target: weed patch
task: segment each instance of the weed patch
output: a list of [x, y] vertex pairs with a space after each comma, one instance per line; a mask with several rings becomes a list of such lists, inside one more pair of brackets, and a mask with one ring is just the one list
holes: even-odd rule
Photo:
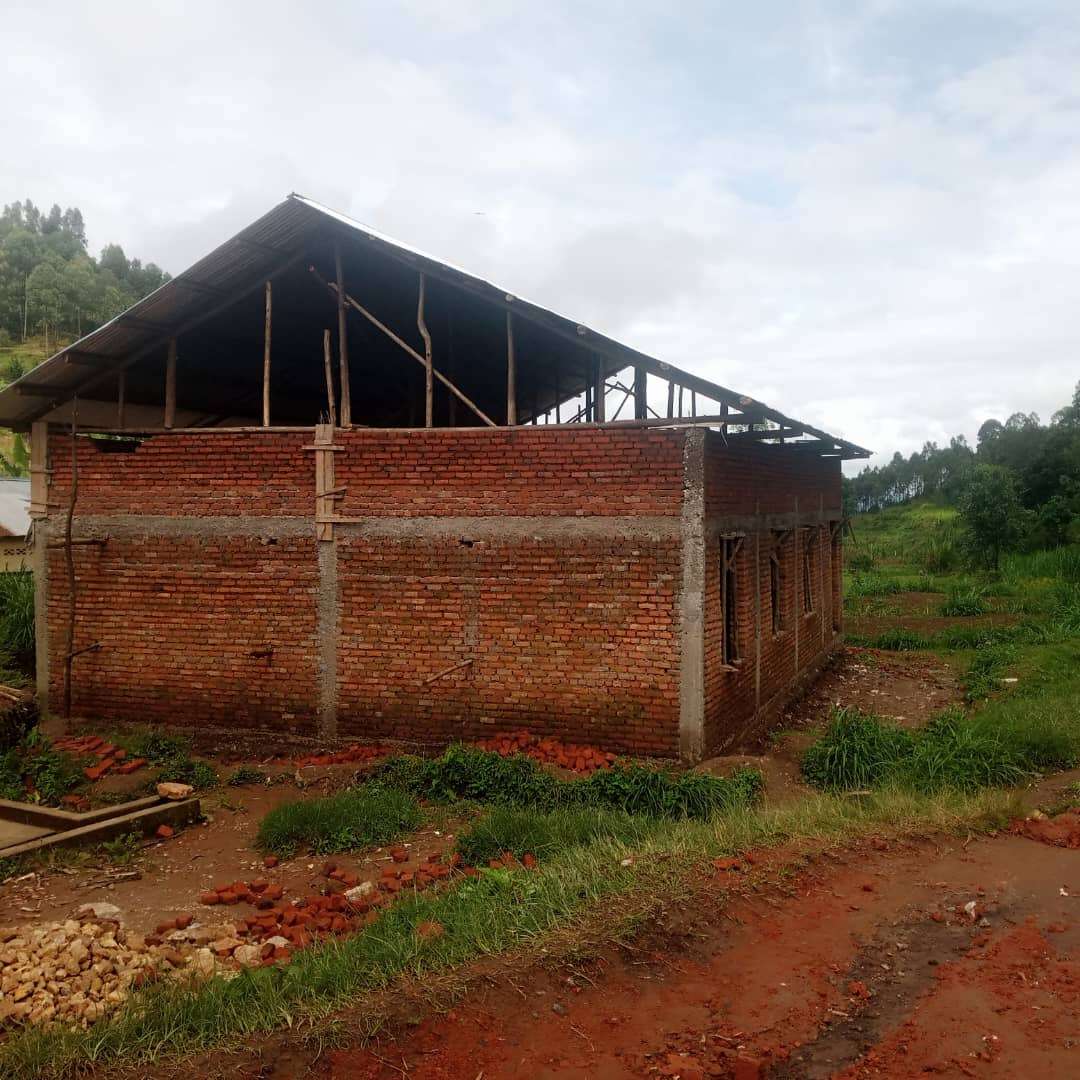
[[741, 770], [726, 778], [620, 763], [580, 781], [560, 781], [524, 755], [504, 756], [457, 743], [436, 759], [424, 759], [405, 755], [388, 759], [375, 773], [371, 784], [406, 791], [418, 797], [440, 801], [461, 799], [500, 806], [513, 806], [544, 810], [585, 806], [618, 809], [630, 813], [665, 818], [705, 818], [714, 812], [752, 801], [761, 789], [761, 776], [755, 770]]
[[289, 858], [303, 848], [318, 854], [334, 853], [391, 842], [422, 824], [423, 816], [416, 799], [405, 793], [388, 789], [361, 788], [348, 790], [332, 796], [283, 804], [270, 811], [260, 823], [256, 842], [259, 849]]
[[529, 853], [544, 861], [573, 847], [604, 837], [629, 845], [641, 842], [653, 828], [650, 820], [620, 811], [592, 808], [559, 809], [548, 813], [509, 807], [497, 807], [459, 835], [456, 848], [466, 863], [482, 866], [507, 851], [519, 859]]
[[939, 610], [942, 616], [953, 617], [975, 617], [986, 613], [988, 609], [985, 590], [977, 586], [969, 585], [951, 589]]

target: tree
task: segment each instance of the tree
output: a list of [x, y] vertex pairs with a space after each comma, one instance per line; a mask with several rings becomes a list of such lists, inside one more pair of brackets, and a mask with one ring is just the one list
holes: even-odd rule
[[1001, 554], [1016, 548], [1025, 535], [1030, 515], [1023, 507], [1019, 484], [1011, 470], [998, 465], [978, 464], [972, 471], [959, 501], [959, 512], [962, 525], [964, 546], [973, 562], [995, 572], [999, 569]]

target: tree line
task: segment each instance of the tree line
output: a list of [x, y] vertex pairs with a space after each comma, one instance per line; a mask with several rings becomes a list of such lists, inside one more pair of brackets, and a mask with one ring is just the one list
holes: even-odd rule
[[[61, 209], [56, 203], [46, 213], [28, 199], [5, 205], [0, 216], [0, 346], [9, 346], [32, 337], [44, 337], [48, 344], [75, 339], [98, 327], [170, 279], [168, 274], [155, 264], [128, 257], [120, 245], [107, 244], [96, 259], [88, 253], [84, 217], [78, 208]], [[16, 377], [23, 371], [3, 371], [8, 379]], [[19, 359], [7, 362], [20, 366]]]
[[855, 477], [844, 479], [844, 503], [848, 513], [868, 513], [924, 496], [934, 496], [959, 507], [967, 519], [978, 515], [983, 507], [987, 535], [999, 534], [1002, 546], [990, 543], [988, 561], [996, 564], [999, 552], [1022, 543], [1034, 547], [1054, 547], [1080, 538], [1080, 382], [1070, 402], [1054, 413], [1049, 423], [1044, 425], [1037, 414], [1016, 412], [1003, 421], [988, 418], [978, 430], [976, 447], [971, 447], [963, 435], [952, 438], [946, 448], [930, 442], [906, 458], [897, 451], [888, 465], [867, 467]]

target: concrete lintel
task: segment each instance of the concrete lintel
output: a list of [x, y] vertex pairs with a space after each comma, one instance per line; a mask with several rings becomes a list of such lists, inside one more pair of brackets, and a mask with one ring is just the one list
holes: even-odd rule
[[774, 513], [731, 515], [708, 515], [705, 520], [705, 529], [708, 539], [714, 539], [719, 535], [730, 532], [751, 534], [759, 532], [776, 531], [784, 531], [796, 528], [821, 525], [838, 520], [842, 517], [842, 511], [837, 510], [807, 511], [799, 513]]
[[705, 431], [694, 429], [687, 432], [684, 447], [684, 493], [680, 526], [682, 577], [679, 599], [680, 643], [679, 749], [681, 758], [690, 761], [700, 760], [704, 751], [704, 721], [705, 717], [704, 678], [705, 672], [704, 651], [705, 545], [704, 453]]
[[[342, 535], [383, 540], [447, 540], [610, 539], [652, 541], [677, 540], [680, 535], [680, 520], [673, 516], [444, 516], [402, 517], [372, 516], [356, 518], [334, 526]], [[163, 515], [76, 515], [73, 534], [79, 539], [116, 537], [123, 539], [156, 536], [168, 537], [239, 536], [278, 538], [313, 538], [312, 518], [219, 516], [215, 517], [175, 517]]]

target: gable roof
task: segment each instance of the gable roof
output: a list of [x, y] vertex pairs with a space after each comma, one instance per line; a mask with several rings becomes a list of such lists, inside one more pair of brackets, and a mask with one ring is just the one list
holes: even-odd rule
[[[720, 404], [725, 413], [732, 408], [731, 423], [776, 423], [787, 442], [808, 437], [818, 451], [841, 457], [867, 457], [869, 450], [790, 417], [763, 403], [640, 352], [601, 333], [355, 221], [295, 192], [246, 228], [107, 323], [48, 359], [0, 392], [0, 425], [22, 430], [76, 394], [85, 395], [165, 344], [176, 334], [190, 332], [262, 287], [265, 281], [302, 264], [314, 239], [340, 239], [365, 248], [367, 253], [408, 266], [487, 305], [507, 310], [538, 329], [601, 358], [606, 375], [634, 365]], [[564, 401], [579, 395], [585, 386], [569, 380], [562, 391]], [[536, 406], [538, 416], [556, 403], [549, 392]], [[771, 438], [767, 432], [754, 432], [755, 438]]]

